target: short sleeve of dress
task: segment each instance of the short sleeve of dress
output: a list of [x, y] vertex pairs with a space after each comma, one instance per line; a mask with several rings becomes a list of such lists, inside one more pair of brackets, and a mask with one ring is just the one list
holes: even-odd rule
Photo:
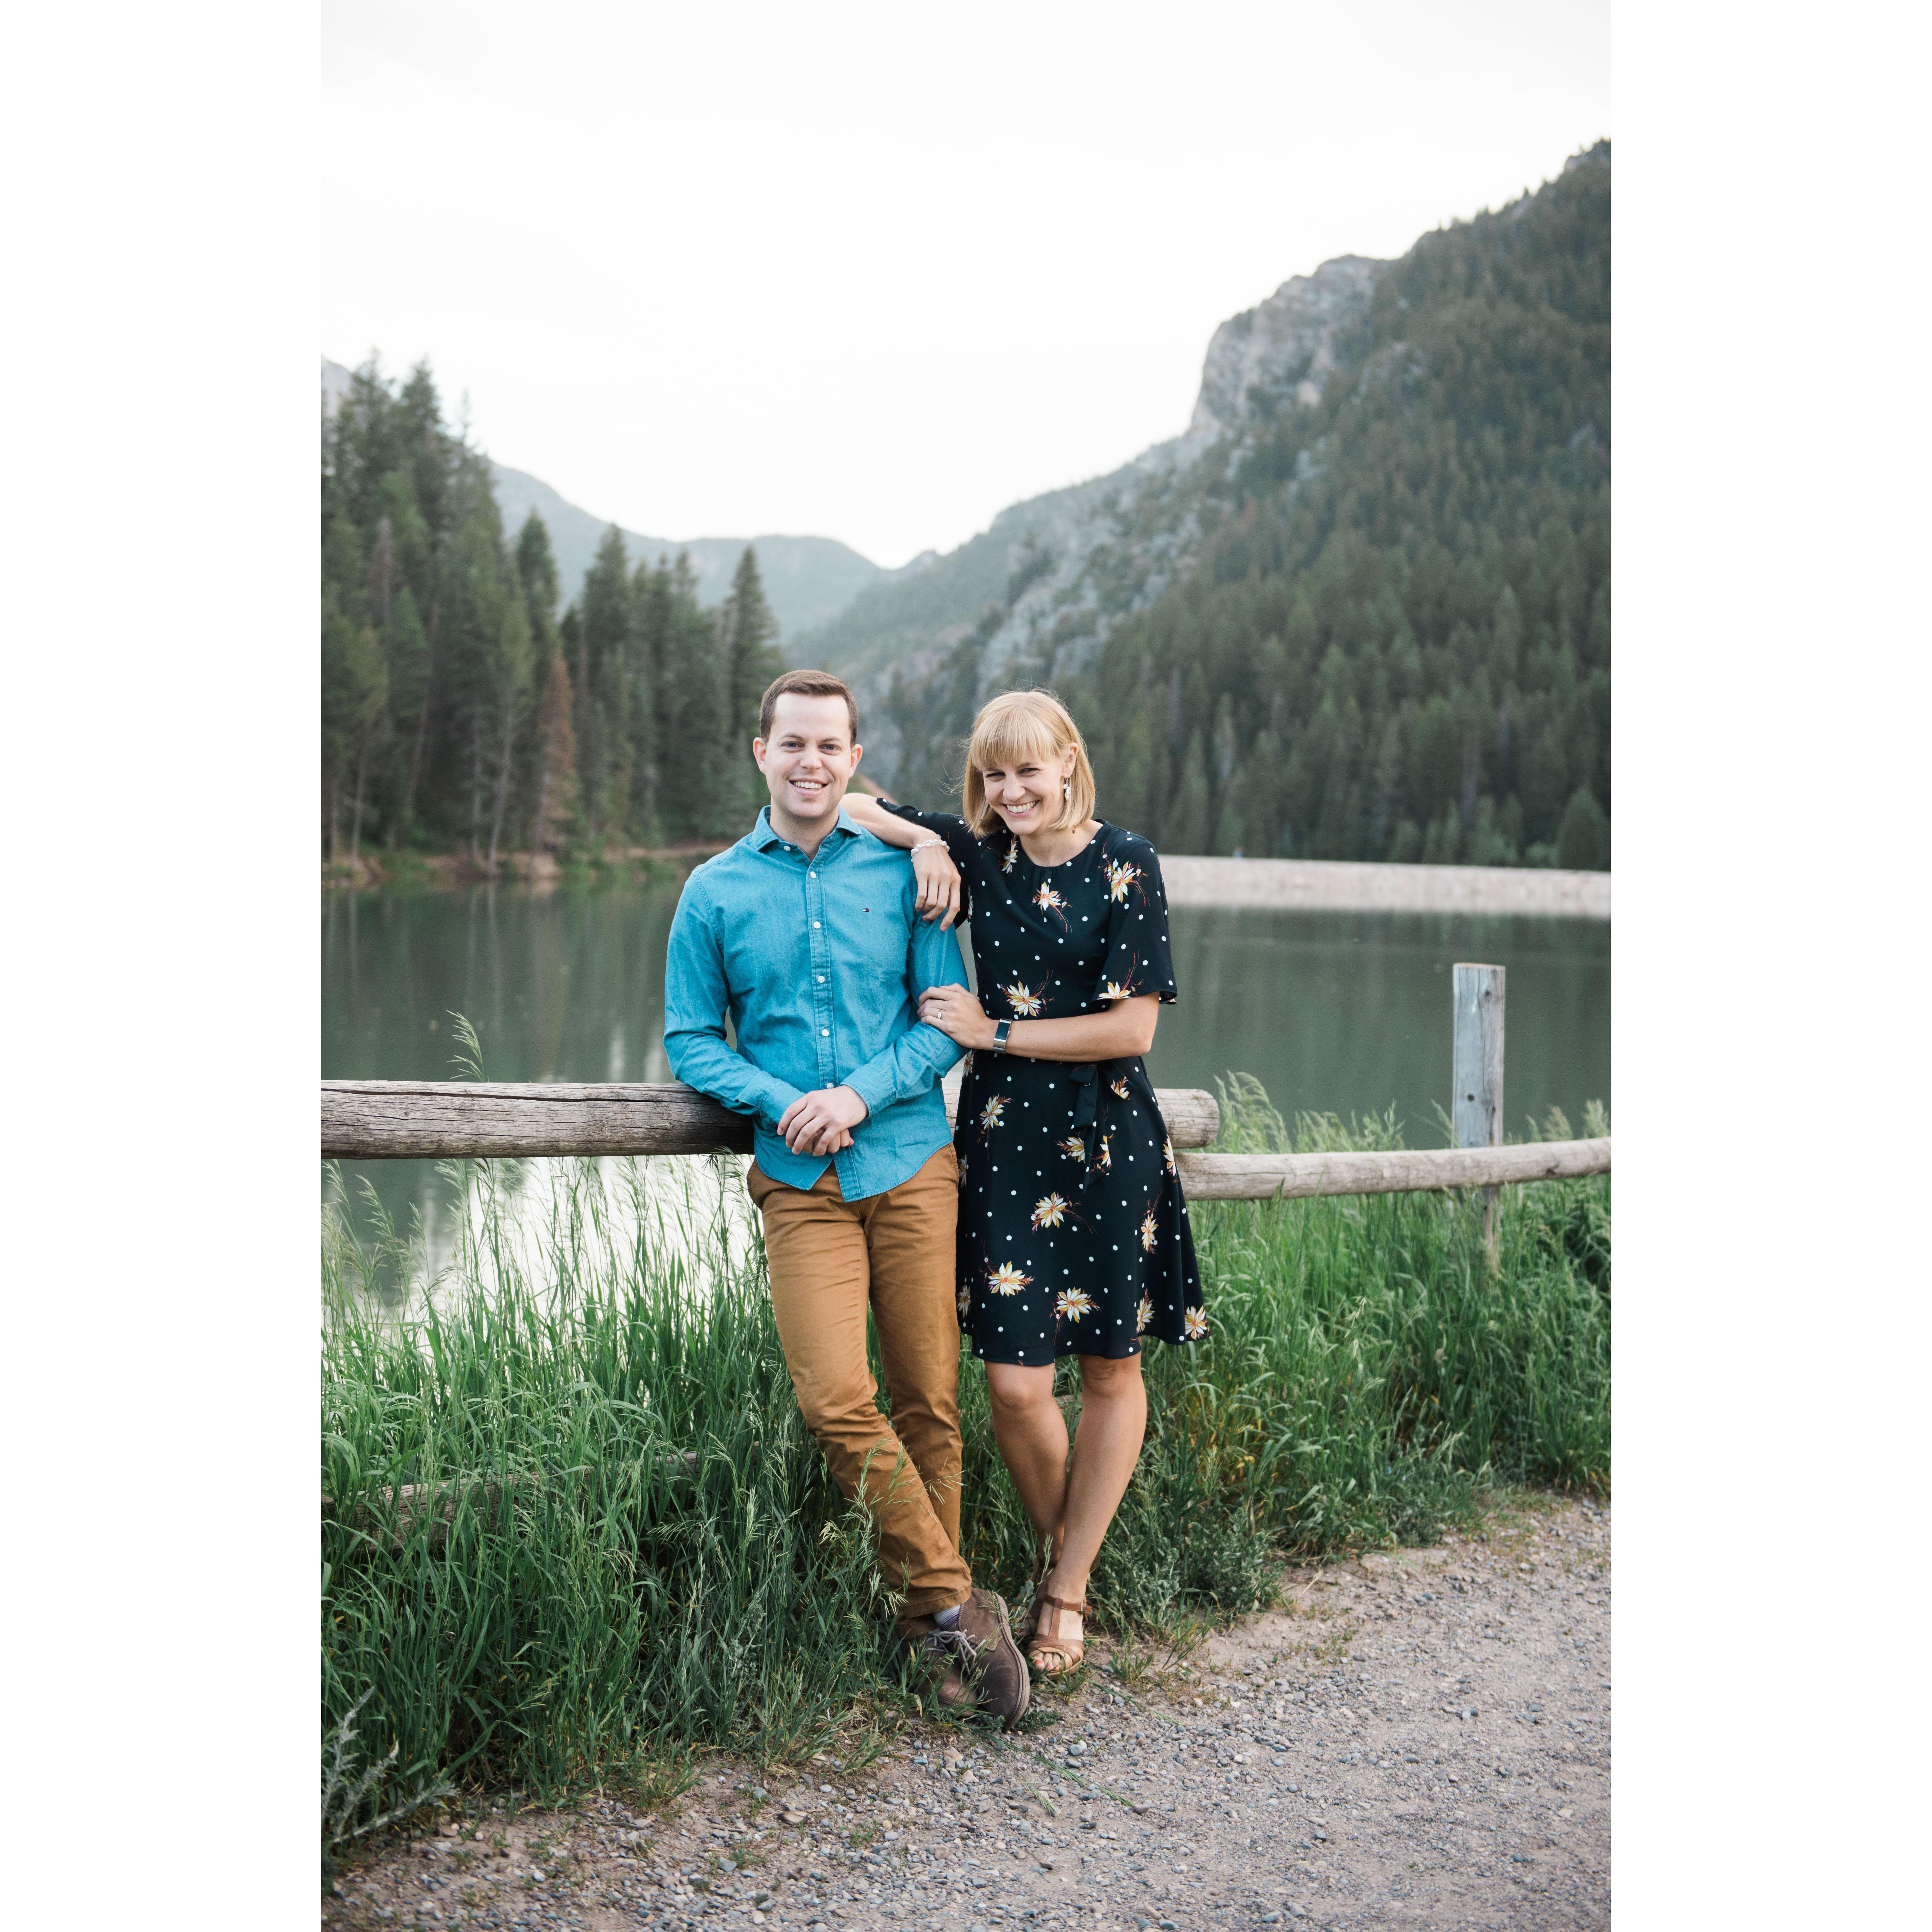
[[[982, 887], [986, 880], [988, 857], [987, 848], [972, 834], [963, 818], [954, 814], [927, 812], [880, 799], [878, 802], [884, 810], [942, 838], [970, 893]], [[962, 906], [962, 919], [968, 915], [968, 908]]]
[[1114, 831], [1102, 855], [1102, 873], [1107, 893], [1107, 952], [1101, 976], [1100, 998], [1102, 1003], [1153, 994], [1163, 1004], [1174, 1004], [1177, 998], [1168, 911], [1156, 852], [1150, 842], [1136, 834]]

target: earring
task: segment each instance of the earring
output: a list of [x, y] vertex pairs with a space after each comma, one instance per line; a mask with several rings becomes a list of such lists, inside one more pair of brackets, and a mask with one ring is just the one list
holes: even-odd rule
[[1064, 781], [1063, 788], [1064, 798], [1066, 802], [1070, 802], [1071, 793], [1070, 780]]

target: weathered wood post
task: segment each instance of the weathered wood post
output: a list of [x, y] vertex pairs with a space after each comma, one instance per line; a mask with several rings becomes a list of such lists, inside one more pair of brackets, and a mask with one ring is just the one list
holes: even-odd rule
[[[1457, 963], [1453, 967], [1454, 1084], [1453, 1120], [1456, 1144], [1459, 1148], [1500, 1147], [1504, 1141], [1504, 1099], [1505, 969], [1499, 965]], [[1484, 1188], [1484, 1240], [1490, 1266], [1494, 1270], [1499, 1259], [1495, 1220], [1496, 1189]]]

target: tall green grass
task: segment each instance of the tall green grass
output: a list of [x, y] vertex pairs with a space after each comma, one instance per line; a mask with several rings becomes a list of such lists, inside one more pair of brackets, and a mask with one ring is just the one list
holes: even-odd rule
[[[731, 1187], [670, 1216], [638, 1163], [566, 1173], [537, 1231], [520, 1222], [504, 1170], [454, 1166], [460, 1238], [442, 1282], [396, 1312], [370, 1286], [408, 1261], [410, 1246], [376, 1217], [371, 1239], [335, 1198], [326, 1211], [322, 1489], [337, 1504], [322, 1528], [322, 1701], [340, 1766], [346, 1719], [368, 1763], [396, 1755], [366, 1802], [392, 1807], [440, 1778], [553, 1796], [588, 1779], [660, 1786], [693, 1747], [728, 1745], [765, 1759], [798, 1759], [838, 1737], [848, 1762], [897, 1698], [887, 1600], [860, 1516], [842, 1503], [800, 1421], [769, 1305], [761, 1248], [731, 1234]], [[1278, 1552], [1432, 1536], [1490, 1474], [1598, 1488], [1609, 1482], [1609, 1184], [1599, 1180], [1504, 1190], [1498, 1202], [1501, 1268], [1488, 1270], [1474, 1202], [1429, 1195], [1192, 1208], [1213, 1330], [1202, 1346], [1148, 1351], [1149, 1438], [1090, 1592], [1108, 1628], [1161, 1631], [1193, 1615], [1244, 1611], [1268, 1599]], [[1028, 1571], [1029, 1531], [992, 1442], [983, 1370], [962, 1355], [966, 1550], [976, 1575], [1017, 1598]], [[1224, 1146], [1284, 1146], [1288, 1133], [1254, 1082], [1238, 1079], [1224, 1094]], [[1304, 1148], [1395, 1144], [1394, 1124], [1300, 1119], [1293, 1138]], [[450, 1521], [424, 1514], [399, 1536], [392, 1491], [411, 1484], [457, 1497]], [[1067, 1364], [1060, 1386], [1072, 1412], [1078, 1375]]]

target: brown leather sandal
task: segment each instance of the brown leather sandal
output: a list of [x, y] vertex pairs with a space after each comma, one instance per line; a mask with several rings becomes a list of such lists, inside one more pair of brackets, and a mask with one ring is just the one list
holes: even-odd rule
[[1041, 1608], [1052, 1566], [1052, 1552], [1051, 1543], [1041, 1544], [1036, 1551], [1035, 1565], [1030, 1586], [1030, 1604], [1024, 1617], [1015, 1629], [1016, 1639], [1023, 1650], [1030, 1641], [1038, 1624]]
[[1042, 1609], [1028, 1646], [1028, 1660], [1035, 1671], [1043, 1676], [1060, 1676], [1078, 1670], [1084, 1660], [1084, 1626], [1079, 1636], [1070, 1637], [1057, 1631], [1065, 1617], [1076, 1616], [1084, 1618], [1088, 1610], [1084, 1600], [1075, 1603], [1042, 1592], [1039, 1600]]

